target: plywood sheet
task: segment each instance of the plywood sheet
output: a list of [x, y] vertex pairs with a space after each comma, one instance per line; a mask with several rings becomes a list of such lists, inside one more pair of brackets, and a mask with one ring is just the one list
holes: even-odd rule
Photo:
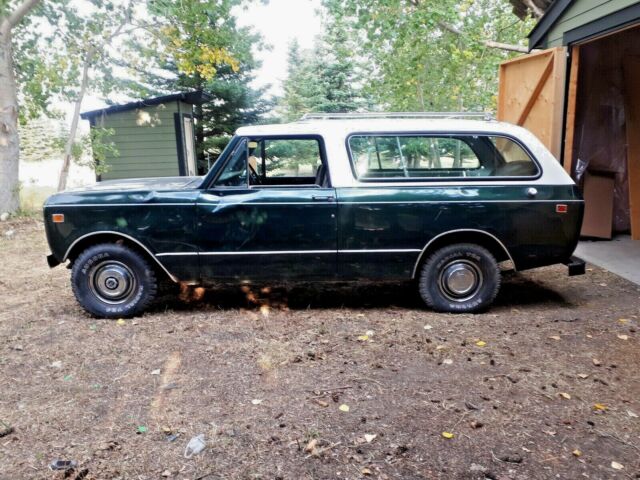
[[535, 134], [556, 158], [560, 159], [561, 149], [563, 112], [564, 104], [564, 92], [566, 69], [566, 50], [563, 46], [532, 54], [526, 55], [501, 63], [500, 70], [498, 109], [497, 119], [525, 127]]

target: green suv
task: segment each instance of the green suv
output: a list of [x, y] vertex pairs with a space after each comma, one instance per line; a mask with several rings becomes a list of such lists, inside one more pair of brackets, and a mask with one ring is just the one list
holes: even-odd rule
[[549, 151], [529, 132], [513, 125], [456, 114], [394, 114], [342, 115], [310, 115], [296, 123], [241, 127], [206, 176], [105, 181], [90, 187], [62, 192], [48, 198], [44, 208], [46, 231], [52, 254], [48, 258], [50, 267], [69, 261], [74, 295], [87, 312], [98, 317], [116, 318], [139, 314], [153, 302], [161, 279], [193, 285], [263, 282], [334, 281], [404, 281], [413, 279], [424, 302], [435, 310], [447, 312], [475, 312], [489, 307], [499, 291], [501, 275], [500, 262], [508, 262], [513, 269], [522, 270], [560, 263], [569, 264], [569, 274], [584, 273], [584, 262], [572, 256], [578, 240], [584, 205], [578, 188]]

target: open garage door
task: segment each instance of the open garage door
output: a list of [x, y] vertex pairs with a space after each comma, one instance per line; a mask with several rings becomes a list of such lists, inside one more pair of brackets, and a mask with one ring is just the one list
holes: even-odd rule
[[526, 128], [536, 135], [557, 159], [561, 158], [564, 98], [566, 67], [566, 48], [558, 47], [518, 57], [500, 64], [500, 74], [497, 120], [513, 123]]

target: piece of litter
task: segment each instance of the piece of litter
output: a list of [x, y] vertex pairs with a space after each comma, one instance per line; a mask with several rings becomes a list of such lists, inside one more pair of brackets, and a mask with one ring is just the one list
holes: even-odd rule
[[365, 342], [369, 340], [369, 336], [367, 335], [361, 335], [357, 337], [357, 339], [358, 341]]
[[561, 340], [561, 337], [556, 335], [552, 335], [554, 336], [550, 336], [549, 338], [557, 341]]
[[475, 346], [482, 347], [486, 346], [486, 342], [481, 340], [478, 340], [475, 344], [477, 345]]
[[424, 330], [431, 330], [433, 327], [430, 325], [426, 325], [422, 328], [424, 328]]
[[450, 365], [454, 362], [453, 361], [452, 359], [444, 359], [441, 364]]
[[365, 434], [364, 437], [367, 443], [371, 443], [377, 436], [377, 434]]
[[559, 395], [563, 398], [567, 399], [567, 400], [571, 399], [571, 395], [565, 392], [560, 392]]
[[574, 449], [576, 450], [573, 450], [572, 454], [577, 457], [579, 457], [583, 454], [582, 453], [579, 449]]
[[447, 432], [446, 431], [441, 433], [442, 437], [444, 437], [446, 439], [453, 439], [455, 435], [453, 433]]
[[187, 459], [203, 451], [206, 446], [206, 443], [204, 434], [200, 434], [190, 439], [185, 449], [184, 456]]
[[126, 324], [126, 321], [124, 319], [120, 318], [121, 319], [118, 319], [116, 323], [121, 326]]
[[617, 339], [618, 338], [622, 340], [628, 340], [628, 335], [624, 334], [621, 334], [617, 335]]
[[254, 399], [250, 402], [254, 405], [259, 405], [264, 401], [261, 399]]
[[151, 375], [160, 375], [161, 371], [160, 369], [156, 369], [151, 372]]
[[137, 427], [137, 432], [138, 434], [145, 433], [149, 430], [148, 429], [146, 426], [141, 425]]
[[601, 403], [595, 403], [593, 406], [594, 409], [598, 411], [604, 411], [608, 410], [608, 407], [605, 405]]
[[62, 362], [58, 360], [59, 361], [56, 361], [52, 362], [50, 366], [53, 368], [57, 368], [58, 369], [62, 368]]
[[638, 418], [638, 414], [637, 414], [630, 410], [627, 410], [627, 415], [632, 418]]
[[611, 464], [611, 466], [613, 469], [620, 470], [624, 469], [624, 465], [621, 464], [615, 461], [612, 461]]
[[339, 410], [343, 412], [348, 412], [350, 411], [350, 407], [348, 406], [349, 405], [343, 404], [339, 406]]
[[63, 460], [55, 459], [49, 465], [50, 470], [65, 470], [63, 471], [74, 469], [77, 467], [77, 462], [73, 460]]

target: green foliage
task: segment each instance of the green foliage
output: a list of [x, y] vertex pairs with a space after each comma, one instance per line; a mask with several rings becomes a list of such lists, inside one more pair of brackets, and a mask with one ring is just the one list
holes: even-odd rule
[[447, 110], [492, 110], [496, 104], [498, 64], [514, 54], [486, 46], [487, 39], [512, 44], [521, 44], [532, 24], [530, 20], [522, 22], [514, 15], [507, 0], [443, 0], [436, 2], [421, 0], [324, 0], [324, 5], [330, 16], [349, 26], [355, 36], [361, 39], [355, 56], [369, 60], [366, 89], [384, 109], [404, 111]]
[[327, 16], [324, 20], [324, 34], [317, 40], [313, 51], [301, 51], [298, 43], [294, 41], [290, 46], [288, 58], [288, 77], [283, 84], [285, 93], [280, 105], [285, 119], [289, 121], [297, 120], [306, 113], [313, 112], [341, 113], [361, 110], [371, 106], [363, 92], [364, 76], [357, 54], [353, 33], [343, 17]]
[[64, 152], [64, 144], [61, 145], [58, 139], [63, 136], [65, 127], [59, 119], [52, 119], [42, 116], [37, 118], [25, 119], [25, 124], [19, 124], [18, 129], [20, 137], [20, 155], [21, 161], [31, 162], [35, 162], [58, 157]]

